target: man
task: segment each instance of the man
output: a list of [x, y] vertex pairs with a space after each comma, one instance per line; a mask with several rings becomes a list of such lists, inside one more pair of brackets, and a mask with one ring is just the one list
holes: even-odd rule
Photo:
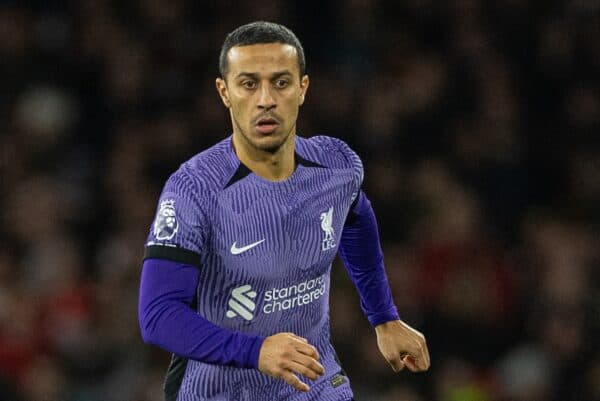
[[193, 401], [215, 400], [248, 401], [308, 400], [349, 401], [354, 396], [330, 342], [328, 308], [330, 267], [338, 250], [359, 293], [363, 310], [376, 331], [379, 349], [396, 372], [406, 366], [413, 371], [423, 371], [429, 368], [429, 356], [423, 335], [402, 322], [393, 303], [384, 268], [376, 223], [370, 203], [360, 188], [363, 176], [361, 160], [343, 141], [323, 136], [307, 139], [296, 137], [296, 119], [309, 85], [303, 50], [296, 36], [285, 27], [273, 23], [257, 22], [239, 27], [227, 36], [221, 51], [217, 90], [231, 117], [234, 134], [186, 162], [168, 180], [161, 195], [156, 219], [150, 230], [141, 279], [139, 317], [143, 340], [174, 353], [165, 384], [166, 400]]

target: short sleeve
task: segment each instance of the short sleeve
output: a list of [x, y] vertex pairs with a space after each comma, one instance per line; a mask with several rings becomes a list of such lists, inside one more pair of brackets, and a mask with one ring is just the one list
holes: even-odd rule
[[204, 213], [201, 209], [202, 204], [197, 185], [185, 170], [180, 169], [167, 180], [159, 199], [154, 220], [150, 228], [146, 244], [144, 258], [159, 258], [199, 266], [201, 255], [205, 245], [207, 228], [207, 220]]

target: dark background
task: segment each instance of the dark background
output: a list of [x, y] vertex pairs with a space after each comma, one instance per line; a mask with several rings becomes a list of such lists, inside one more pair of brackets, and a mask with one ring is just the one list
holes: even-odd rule
[[600, 178], [600, 1], [552, 1], [504, 0], [299, 1], [255, 0], [251, 2], [172, 0], [106, 1], [0, 1], [0, 215], [0, 400], [147, 401], [162, 400], [161, 383], [168, 361], [167, 353], [142, 343], [137, 324], [137, 296], [143, 246], [163, 182], [180, 163], [231, 133], [229, 118], [214, 89], [219, 48], [227, 32], [256, 18], [283, 23], [296, 32], [305, 48], [311, 85], [299, 119], [299, 135], [327, 134], [347, 141], [363, 159], [366, 169], [364, 186], [379, 219], [389, 277], [402, 318], [427, 335], [433, 367], [427, 374], [393, 373], [377, 350], [374, 332], [367, 324], [341, 263], [334, 266], [331, 315], [333, 339], [360, 401], [505, 401], [600, 400], [600, 273], [599, 268]]

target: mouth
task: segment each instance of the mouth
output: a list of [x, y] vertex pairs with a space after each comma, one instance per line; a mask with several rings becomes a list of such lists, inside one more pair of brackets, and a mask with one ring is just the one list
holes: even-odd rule
[[269, 134], [273, 133], [279, 124], [279, 123], [275, 118], [269, 117], [265, 117], [260, 119], [256, 122], [255, 126], [258, 131], [263, 134]]

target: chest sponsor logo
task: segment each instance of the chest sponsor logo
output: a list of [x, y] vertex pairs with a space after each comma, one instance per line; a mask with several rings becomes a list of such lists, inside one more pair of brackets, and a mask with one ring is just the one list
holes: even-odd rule
[[324, 232], [324, 236], [322, 242], [322, 252], [333, 248], [336, 246], [334, 234], [335, 234], [333, 226], [333, 207], [330, 207], [327, 212], [322, 212], [320, 216], [321, 224], [321, 228]]
[[237, 255], [245, 252], [255, 247], [265, 241], [265, 239], [261, 240], [248, 245], [237, 248], [237, 242], [234, 242], [231, 247], [230, 251], [233, 255]]
[[171, 199], [168, 199], [161, 202], [159, 210], [156, 216], [153, 228], [153, 232], [156, 239], [161, 241], [170, 240], [175, 236], [178, 230], [178, 224], [175, 207], [175, 200]]
[[[264, 296], [262, 296], [262, 313], [269, 314], [284, 311], [307, 305], [317, 300], [325, 293], [326, 287], [326, 277], [323, 275], [316, 278], [293, 284], [289, 286], [277, 288], [272, 288], [264, 292]], [[228, 302], [228, 309], [225, 316], [229, 318], [234, 318], [238, 316], [248, 321], [252, 320], [256, 313], [256, 307], [255, 298], [257, 298], [257, 293], [247, 284], [234, 289]]]
[[253, 319], [256, 306], [254, 299], [257, 295], [250, 285], [244, 285], [234, 289], [228, 302], [228, 306], [229, 308], [225, 315], [229, 318], [233, 318], [239, 316], [248, 321]]

